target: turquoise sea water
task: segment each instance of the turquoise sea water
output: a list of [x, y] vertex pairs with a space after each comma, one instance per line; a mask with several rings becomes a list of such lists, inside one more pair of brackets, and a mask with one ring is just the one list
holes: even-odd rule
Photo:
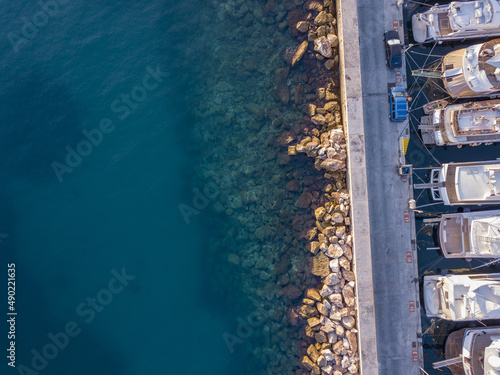
[[[289, 227], [300, 213], [292, 204], [302, 191], [285, 191], [286, 180], [309, 177], [308, 188], [315, 186], [313, 172], [290, 167], [281, 157], [274, 142], [283, 127], [301, 117], [293, 102], [276, 105], [270, 71], [287, 66], [282, 58], [284, 50], [295, 43], [287, 30], [285, 17], [293, 2], [270, 6], [264, 2], [230, 2], [226, 4], [150, 0], [142, 1], [22, 1], [2, 3], [0, 58], [0, 183], [0, 265], [2, 285], [7, 285], [7, 263], [16, 263], [16, 369], [8, 367], [3, 355], [0, 373], [43, 374], [232, 374], [289, 373], [281, 365], [294, 366], [299, 359], [295, 345], [300, 329], [289, 326], [284, 315], [291, 302], [279, 296], [277, 282], [284, 286], [294, 278], [302, 290], [313, 282], [303, 273], [302, 250]], [[3, 326], [1, 342], [8, 349], [7, 326]], [[2, 292], [2, 314], [7, 314], [6, 292]], [[296, 232], [305, 228], [303, 219], [294, 222]], [[131, 275], [121, 285], [116, 273]], [[245, 112], [241, 106], [249, 101], [256, 104]], [[195, 188], [205, 192], [206, 198], [198, 198]], [[254, 317], [263, 308], [265, 317]], [[59, 337], [59, 349], [51, 338]], [[281, 272], [272, 264], [280, 261]], [[266, 115], [259, 114], [263, 102]]]

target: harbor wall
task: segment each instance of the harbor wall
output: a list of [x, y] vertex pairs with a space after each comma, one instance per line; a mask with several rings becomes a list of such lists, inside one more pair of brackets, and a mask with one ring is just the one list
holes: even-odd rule
[[364, 375], [378, 375], [378, 363], [373, 286], [368, 194], [366, 168], [363, 107], [359, 44], [358, 13], [357, 7], [350, 2], [337, 0], [337, 16], [339, 43], [341, 82], [341, 101], [343, 124], [348, 147], [348, 171], [347, 180], [351, 198], [351, 228], [353, 235], [353, 250], [354, 256], [353, 263], [356, 280], [356, 295], [358, 310], [358, 339], [360, 362], [360, 373]]

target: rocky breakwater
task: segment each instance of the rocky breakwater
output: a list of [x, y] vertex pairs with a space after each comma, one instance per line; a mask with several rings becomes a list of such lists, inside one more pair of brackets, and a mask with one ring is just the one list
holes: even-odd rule
[[[314, 159], [314, 167], [319, 171], [324, 172], [324, 177], [331, 181], [324, 190], [319, 206], [313, 207], [316, 226], [307, 232], [308, 248], [311, 253], [310, 273], [321, 278], [320, 287], [308, 290], [295, 314], [307, 320], [305, 331], [304, 351], [301, 362], [307, 373], [318, 375], [323, 374], [359, 374], [359, 363], [356, 321], [357, 314], [355, 292], [356, 286], [353, 265], [352, 235], [350, 231], [350, 197], [346, 185], [347, 157], [346, 142], [342, 126], [339, 102], [339, 87], [334, 78], [338, 69], [337, 39], [334, 4], [329, 0], [323, 2], [311, 1], [306, 3], [305, 19], [296, 23], [297, 36], [301, 39], [305, 39], [296, 49], [290, 61], [290, 66], [296, 66], [309, 53], [309, 59], [324, 61], [324, 73], [330, 82], [323, 87], [317, 87], [315, 99], [305, 105], [305, 124], [302, 133], [306, 134], [298, 144], [288, 146], [288, 155], [296, 155], [302, 153]], [[315, 52], [310, 51], [311, 46]]]
[[[333, 70], [338, 67], [339, 61], [337, 50], [339, 42], [336, 30], [335, 5], [332, 0], [325, 0], [321, 2], [313, 0], [306, 2], [305, 9], [307, 12], [304, 20], [298, 21], [295, 26], [296, 33], [303, 41], [296, 50], [290, 62], [291, 66], [295, 66], [302, 58], [307, 50], [310, 44], [312, 44], [316, 59], [320, 60], [325, 62], [325, 67], [329, 70]], [[301, 13], [295, 13], [289, 18], [300, 17]]]

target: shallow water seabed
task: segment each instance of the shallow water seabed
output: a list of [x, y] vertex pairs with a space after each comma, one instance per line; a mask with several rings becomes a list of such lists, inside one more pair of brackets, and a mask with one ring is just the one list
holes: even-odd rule
[[[234, 347], [261, 363], [261, 373], [280, 374], [293, 373], [298, 367], [303, 328], [291, 326], [286, 317], [287, 309], [297, 304], [297, 300], [305, 289], [316, 285], [320, 281], [307, 271], [308, 253], [303, 233], [314, 226], [313, 210], [296, 208], [295, 202], [304, 191], [311, 192], [312, 204], [319, 201], [320, 192], [327, 184], [321, 173], [314, 169], [313, 160], [300, 156], [289, 158], [286, 145], [278, 146], [279, 138], [284, 131], [289, 131], [292, 137], [297, 137], [302, 126], [304, 99], [298, 86], [303, 86], [304, 96], [314, 96], [314, 89], [303, 80], [305, 71], [302, 65], [289, 69], [285, 61], [286, 50], [299, 44], [287, 31], [280, 31], [277, 22], [262, 22], [254, 15], [261, 13], [266, 19], [279, 17], [285, 6], [277, 3], [274, 11], [268, 11], [268, 17], [262, 4], [253, 3], [253, 21], [249, 23], [247, 16], [221, 16], [216, 28], [211, 28], [211, 38], [202, 47], [205, 53], [197, 79], [192, 81], [191, 87], [197, 94], [196, 116], [193, 126], [193, 139], [188, 147], [199, 154], [199, 163], [192, 184], [200, 189], [213, 183], [218, 189], [218, 193], [211, 203], [208, 214], [200, 218], [209, 227], [213, 234], [207, 247], [206, 267], [210, 267], [217, 277], [212, 279], [206, 289], [215, 299], [229, 296], [238, 310], [250, 314], [255, 311], [267, 311], [265, 318], [245, 342]], [[244, 2], [238, 2], [234, 8], [243, 7]], [[250, 373], [257, 374], [254, 367]]]

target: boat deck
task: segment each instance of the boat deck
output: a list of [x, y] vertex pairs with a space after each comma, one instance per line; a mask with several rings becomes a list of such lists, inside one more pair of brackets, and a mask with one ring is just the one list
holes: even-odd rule
[[440, 13], [438, 13], [438, 20], [439, 34], [443, 36], [445, 36], [453, 32], [452, 28], [450, 26], [449, 17], [448, 19], [448, 14], [444, 12]]
[[474, 344], [475, 349], [472, 355], [472, 359], [471, 363], [473, 374], [484, 374], [483, 364], [484, 350], [487, 347], [492, 343], [491, 336], [489, 335], [478, 335], [474, 340]]
[[464, 219], [464, 224], [462, 227], [461, 221], [458, 221], [454, 218], [449, 218], [441, 221], [442, 229], [440, 229], [440, 235], [442, 230], [446, 230], [446, 242], [444, 242], [444, 236], [440, 236], [441, 241], [443, 241], [443, 252], [450, 254], [451, 256], [461, 254], [463, 249], [469, 250], [469, 234], [468, 230], [467, 219]]

